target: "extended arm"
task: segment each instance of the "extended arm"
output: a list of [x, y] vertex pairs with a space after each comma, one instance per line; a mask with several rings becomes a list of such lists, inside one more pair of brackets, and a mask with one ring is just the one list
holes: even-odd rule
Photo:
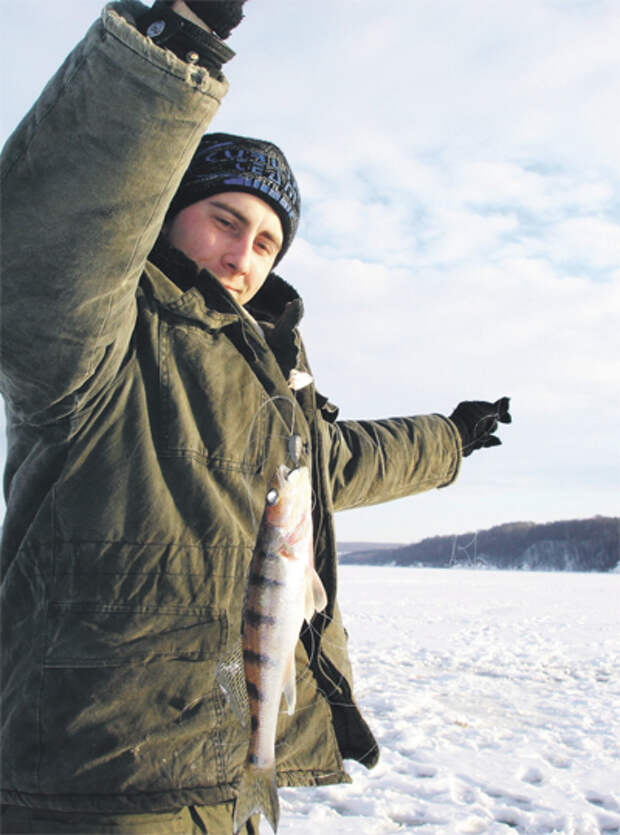
[[325, 423], [325, 431], [329, 432], [330, 454], [329, 469], [335, 511], [379, 503], [448, 485], [456, 478], [461, 460], [461, 446], [457, 430], [451, 422], [440, 415], [424, 415], [415, 417], [404, 417], [373, 421], [339, 421], [333, 424]]
[[503, 397], [493, 403], [485, 401], [466, 401], [459, 404], [448, 419], [437, 414], [372, 421], [329, 421], [330, 403], [324, 407], [324, 429], [329, 435], [330, 462], [329, 467], [334, 509], [339, 510], [378, 503], [449, 485], [457, 477], [461, 460], [476, 450], [500, 445], [501, 441], [495, 434], [499, 423], [510, 424], [509, 398]]

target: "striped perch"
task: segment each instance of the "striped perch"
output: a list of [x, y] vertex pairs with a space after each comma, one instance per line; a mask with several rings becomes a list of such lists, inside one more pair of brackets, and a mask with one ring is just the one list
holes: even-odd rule
[[276, 473], [267, 493], [264, 513], [250, 567], [243, 616], [243, 662], [251, 722], [249, 746], [236, 804], [234, 825], [236, 833], [253, 813], [260, 812], [266, 816], [273, 830], [277, 830], [279, 811], [276, 778], [275, 745], [277, 719], [283, 693], [289, 715], [294, 713], [296, 698], [295, 648], [304, 618], [308, 621], [327, 604], [326, 592], [314, 567], [311, 509], [311, 484], [308, 467], [299, 467], [291, 470], [282, 465]]

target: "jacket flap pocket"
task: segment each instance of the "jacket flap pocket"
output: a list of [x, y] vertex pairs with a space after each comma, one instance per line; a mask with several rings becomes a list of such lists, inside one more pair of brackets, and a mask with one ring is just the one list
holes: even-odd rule
[[169, 658], [197, 661], [216, 656], [226, 644], [228, 635], [228, 622], [225, 612], [204, 608], [171, 607], [157, 608], [136, 608], [128, 605], [91, 602], [50, 602], [48, 607], [47, 642], [44, 663], [45, 667], [99, 667], [148, 662]]

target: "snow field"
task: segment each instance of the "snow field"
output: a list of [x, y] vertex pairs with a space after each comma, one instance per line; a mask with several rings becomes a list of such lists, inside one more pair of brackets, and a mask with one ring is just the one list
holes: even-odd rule
[[346, 763], [354, 784], [310, 789], [281, 789], [282, 816], [278, 835], [390, 835], [394, 833], [565, 833], [569, 835], [620, 833], [620, 575], [516, 572], [344, 566], [340, 571], [340, 601], [350, 640], [358, 701], [381, 746], [381, 760], [372, 772], [351, 761]]

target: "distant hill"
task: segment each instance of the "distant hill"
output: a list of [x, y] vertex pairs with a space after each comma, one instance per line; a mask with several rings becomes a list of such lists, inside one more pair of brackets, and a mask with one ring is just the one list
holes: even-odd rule
[[[620, 564], [620, 517], [597, 516], [589, 519], [572, 520], [540, 524], [529, 522], [517, 522], [496, 526], [487, 530], [458, 535], [427, 538], [417, 543], [401, 546], [366, 543], [343, 543], [338, 546], [340, 564], [349, 564], [448, 567], [470, 567], [506, 569], [609, 572]], [[349, 548], [354, 544], [361, 545], [359, 549]]]
[[354, 541], [356, 542], [337, 542], [337, 551], [339, 557], [346, 554], [364, 552], [370, 550], [374, 552], [385, 550], [393, 550], [401, 547], [405, 544], [389, 543], [379, 543]]

